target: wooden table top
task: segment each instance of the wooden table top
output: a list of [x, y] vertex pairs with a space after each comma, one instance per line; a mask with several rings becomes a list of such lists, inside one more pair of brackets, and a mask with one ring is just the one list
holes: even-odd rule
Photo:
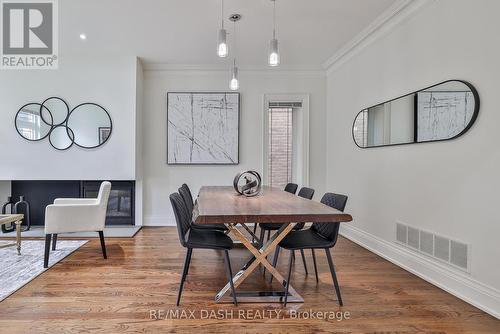
[[24, 215], [22, 214], [0, 214], [0, 225], [2, 224], [6, 224], [15, 222], [20, 221], [24, 218]]
[[195, 208], [194, 213], [196, 223], [202, 224], [245, 223], [277, 223], [300, 222], [348, 222], [352, 221], [351, 215], [347, 214], [316, 201], [302, 198], [284, 191], [280, 189], [264, 186], [260, 194], [254, 197], [246, 197], [237, 194], [231, 186], [203, 186], [200, 191]]

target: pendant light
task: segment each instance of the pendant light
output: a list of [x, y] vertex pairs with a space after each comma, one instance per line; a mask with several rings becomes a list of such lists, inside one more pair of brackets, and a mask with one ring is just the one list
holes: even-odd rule
[[219, 29], [218, 36], [217, 49], [217, 53], [218, 57], [224, 58], [228, 56], [227, 36], [227, 32], [224, 27], [224, 0], [221, 0], [221, 29]]
[[230, 89], [234, 91], [239, 89], [238, 67], [236, 65], [236, 22], [240, 20], [241, 19], [241, 15], [237, 14], [232, 14], [229, 19], [233, 22], [234, 28], [234, 49], [233, 64], [231, 73], [230, 88]]
[[276, 38], [276, 0], [271, 0], [273, 3], [273, 37], [270, 42], [270, 49], [268, 62], [269, 66], [278, 66], [280, 63], [280, 59], [278, 45], [278, 41]]

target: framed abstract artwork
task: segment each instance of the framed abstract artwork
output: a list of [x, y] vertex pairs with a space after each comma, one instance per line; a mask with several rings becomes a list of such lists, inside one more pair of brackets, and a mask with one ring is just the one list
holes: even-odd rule
[[167, 164], [177, 165], [214, 165], [239, 164], [239, 109], [240, 97], [239, 93], [227, 92], [167, 92]]

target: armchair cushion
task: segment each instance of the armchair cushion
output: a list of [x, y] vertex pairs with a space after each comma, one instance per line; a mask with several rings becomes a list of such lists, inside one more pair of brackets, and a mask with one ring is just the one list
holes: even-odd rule
[[104, 231], [105, 210], [106, 208], [96, 204], [54, 204], [46, 206], [45, 219], [45, 234], [72, 232]]

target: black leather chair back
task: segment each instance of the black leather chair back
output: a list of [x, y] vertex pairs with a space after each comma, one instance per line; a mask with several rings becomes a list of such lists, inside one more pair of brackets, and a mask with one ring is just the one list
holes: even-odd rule
[[181, 195], [177, 193], [174, 193], [169, 196], [174, 213], [180, 242], [182, 246], [186, 247], [186, 240], [187, 240], [186, 236], [190, 229], [191, 225], [191, 218], [188, 212], [183, 199]]
[[298, 196], [311, 200], [313, 198], [315, 191], [314, 189], [306, 187], [302, 187], [299, 191]]
[[194, 201], [191, 190], [190, 189], [186, 183], [182, 184], [181, 188], [183, 188], [187, 191], [186, 192], [189, 196], [190, 202], [193, 203], [194, 203]]
[[[340, 223], [313, 223], [311, 229], [315, 231], [322, 236], [332, 241], [332, 247], [336, 242], [337, 241]], [[330, 193], [325, 193], [320, 202], [331, 207], [343, 212], [345, 208], [348, 197], [344, 195], [340, 194]]]
[[[314, 189], [306, 187], [302, 187], [299, 191], [298, 196], [303, 198], [311, 200], [313, 198], [315, 191]], [[305, 222], [299, 222], [294, 228], [295, 230], [299, 230], [305, 227]]]
[[294, 194], [295, 194], [298, 188], [298, 185], [293, 183], [289, 183], [285, 186], [284, 191]]
[[192, 214], [194, 205], [192, 197], [189, 188], [186, 186], [188, 185], [183, 184], [178, 190], [178, 191], [181, 196], [183, 200], [187, 210], [190, 214], [191, 218], [192, 216]]

